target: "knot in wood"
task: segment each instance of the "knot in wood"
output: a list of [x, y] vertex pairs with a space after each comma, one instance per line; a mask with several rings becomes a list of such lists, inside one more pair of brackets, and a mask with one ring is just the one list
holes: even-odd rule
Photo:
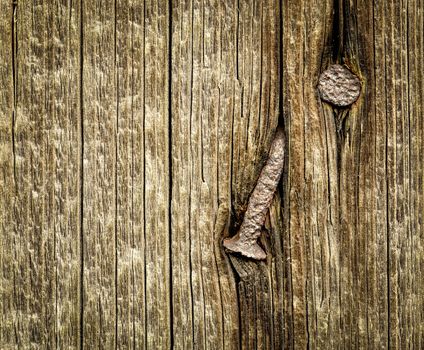
[[356, 101], [359, 96], [361, 89], [361, 84], [358, 77], [345, 67], [338, 64], [332, 65], [320, 75], [318, 87], [319, 92], [322, 99], [327, 102], [339, 107], [345, 107], [350, 105]]

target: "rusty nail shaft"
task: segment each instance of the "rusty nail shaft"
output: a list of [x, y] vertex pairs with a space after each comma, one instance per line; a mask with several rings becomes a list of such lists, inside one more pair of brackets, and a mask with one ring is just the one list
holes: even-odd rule
[[266, 259], [266, 254], [262, 248], [258, 245], [257, 240], [261, 234], [268, 210], [282, 174], [284, 163], [284, 149], [285, 145], [284, 134], [281, 129], [277, 129], [275, 137], [272, 143], [267, 162], [262, 170], [255, 188], [250, 197], [245, 215], [239, 231], [236, 235], [231, 238], [224, 240], [223, 244], [225, 248], [231, 252], [239, 253], [249, 258], [260, 260]]

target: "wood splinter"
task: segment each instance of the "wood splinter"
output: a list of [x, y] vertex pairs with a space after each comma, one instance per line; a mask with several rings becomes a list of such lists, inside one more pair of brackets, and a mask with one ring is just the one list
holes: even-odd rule
[[236, 235], [231, 238], [224, 240], [223, 244], [226, 249], [231, 252], [240, 254], [246, 257], [258, 260], [262, 260], [266, 259], [266, 252], [258, 245], [257, 240], [262, 232], [262, 228], [265, 222], [266, 216], [283, 171], [285, 141], [282, 129], [277, 129], [276, 134], [271, 146], [268, 159], [260, 174], [257, 184], [250, 197], [245, 215], [239, 231]]

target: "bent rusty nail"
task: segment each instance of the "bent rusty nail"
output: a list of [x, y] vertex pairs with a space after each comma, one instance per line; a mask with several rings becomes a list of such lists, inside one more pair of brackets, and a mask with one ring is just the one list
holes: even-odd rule
[[277, 129], [274, 139], [271, 146], [268, 159], [260, 174], [258, 181], [250, 197], [245, 215], [239, 231], [236, 235], [231, 238], [224, 240], [223, 244], [226, 249], [231, 252], [238, 253], [249, 258], [260, 260], [266, 259], [266, 252], [258, 245], [257, 240], [262, 232], [262, 228], [265, 222], [266, 216], [283, 171], [284, 161], [284, 151], [285, 145], [284, 134], [281, 129]]

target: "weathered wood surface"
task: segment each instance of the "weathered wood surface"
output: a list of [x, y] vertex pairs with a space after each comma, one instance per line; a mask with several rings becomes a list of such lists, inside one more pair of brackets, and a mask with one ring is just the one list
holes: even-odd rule
[[[424, 5], [422, 0], [394, 1], [293, 1], [261, 0], [210, 1], [64, 0], [25, 1], [0, 0], [0, 294], [0, 349], [115, 349], [231, 349], [306, 348], [417, 349], [424, 348], [424, 231], [422, 226], [424, 163], [423, 107], [424, 99]], [[234, 234], [242, 221], [247, 202], [264, 162], [277, 124], [286, 129], [287, 157], [284, 174], [266, 223], [268, 234], [260, 240], [269, 256], [265, 262], [254, 262], [224, 253], [221, 239]], [[347, 64], [362, 80], [361, 98], [350, 109], [337, 110], [320, 100], [317, 89], [319, 74], [333, 63]]]

